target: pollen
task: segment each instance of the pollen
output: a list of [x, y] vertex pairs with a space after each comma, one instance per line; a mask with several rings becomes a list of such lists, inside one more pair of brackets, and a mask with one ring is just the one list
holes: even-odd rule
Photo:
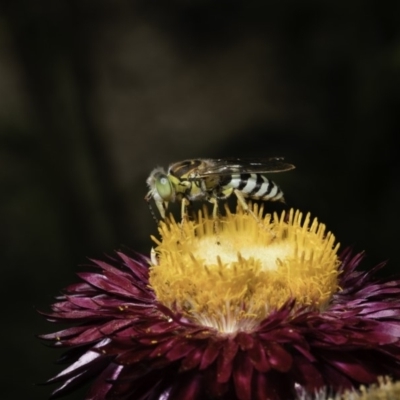
[[291, 300], [295, 300], [296, 307], [306, 307], [321, 311], [325, 309], [334, 294], [338, 291], [338, 268], [340, 264], [337, 255], [339, 244], [335, 244], [335, 237], [317, 220], [292, 209], [281, 214], [263, 215], [263, 209], [254, 204], [251, 208], [253, 215], [239, 208], [235, 214], [228, 212], [217, 220], [208, 216], [206, 210], [200, 211], [194, 220], [176, 223], [173, 218], [159, 224], [160, 241], [153, 237], [155, 247], [150, 270], [150, 284], [160, 303], [177, 311], [189, 320], [225, 333], [254, 330], [269, 314]]

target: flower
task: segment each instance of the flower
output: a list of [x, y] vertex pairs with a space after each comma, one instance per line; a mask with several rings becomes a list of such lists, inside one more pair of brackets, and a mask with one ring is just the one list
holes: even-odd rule
[[119, 399], [161, 399], [165, 400], [206, 399], [273, 400], [292, 399], [302, 392], [312, 393], [325, 387], [340, 391], [376, 382], [380, 374], [400, 378], [400, 280], [377, 281], [373, 275], [383, 264], [368, 272], [356, 270], [364, 254], [352, 255], [351, 250], [345, 250], [338, 256], [334, 237], [318, 221], [293, 210], [273, 218], [254, 205], [249, 215], [240, 210], [235, 214], [228, 213], [216, 222], [201, 211], [195, 221], [184, 221], [178, 224], [172, 220], [159, 224], [160, 239], [153, 238], [156, 244], [151, 260], [139, 255], [131, 257], [121, 252], [108, 261], [93, 261], [96, 270], [79, 274], [82, 282], [68, 287], [46, 316], [50, 321], [72, 323], [72, 327], [40, 337], [56, 346], [68, 349], [63, 360], [72, 364], [47, 382], [61, 384], [52, 395], [57, 398], [92, 378], [93, 384], [86, 398], [94, 400]]

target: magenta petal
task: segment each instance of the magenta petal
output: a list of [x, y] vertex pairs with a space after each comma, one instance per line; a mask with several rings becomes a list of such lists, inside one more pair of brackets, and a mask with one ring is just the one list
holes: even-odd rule
[[166, 354], [167, 359], [170, 361], [174, 361], [182, 358], [191, 352], [193, 348], [193, 344], [189, 341], [186, 341], [182, 339]]
[[201, 363], [199, 369], [203, 370], [207, 368], [215, 361], [218, 356], [220, 352], [220, 350], [223, 344], [221, 341], [209, 340], [207, 344], [207, 346], [203, 353]]
[[264, 400], [266, 399], [271, 400], [294, 399], [294, 387], [295, 383], [289, 379], [288, 375], [281, 374], [275, 371], [271, 371], [269, 374], [265, 374], [254, 371], [253, 376], [253, 387], [254, 387], [252, 399], [257, 400]]
[[150, 357], [159, 357], [164, 355], [165, 354], [174, 347], [179, 340], [178, 338], [171, 338], [173, 339], [168, 339], [161, 341], [158, 342], [153, 349], [153, 350], [150, 355]]
[[316, 360], [315, 356], [311, 353], [309, 348], [307, 344], [305, 345], [307, 346], [296, 344], [292, 347], [296, 350], [310, 362], [315, 362]]
[[163, 334], [162, 339], [156, 342], [157, 341], [153, 340], [148, 342], [146, 342], [141, 341], [141, 343], [145, 343], [152, 346], [154, 349], [152, 353], [152, 357], [159, 356], [165, 356], [170, 353], [170, 354], [173, 354], [173, 352], [171, 353], [175, 347], [180, 345], [182, 341], [182, 344], [187, 342], [183, 342], [180, 336], [172, 336], [168, 335], [165, 338]]
[[112, 389], [113, 385], [113, 381], [117, 379], [119, 374], [123, 367], [121, 366], [117, 367], [113, 364], [109, 364], [105, 370], [98, 376], [98, 378], [91, 388], [87, 396], [88, 399], [93, 400], [102, 400], [106, 399], [108, 394]]
[[186, 377], [182, 376], [174, 385], [168, 398], [172, 400], [176, 399], [183, 400], [201, 400], [199, 397], [200, 389], [202, 381], [200, 375], [196, 375], [192, 377]]
[[83, 355], [75, 362], [54, 377], [47, 381], [50, 383], [54, 381], [59, 381], [63, 378], [64, 379], [67, 377], [73, 376], [82, 371], [87, 369], [89, 365], [97, 363], [101, 359], [101, 355], [93, 351], [89, 351]]
[[181, 366], [181, 370], [183, 371], [185, 370], [189, 370], [195, 368], [199, 366], [202, 359], [203, 354], [203, 350], [198, 348], [194, 347], [191, 352], [187, 354], [185, 358], [182, 361]]
[[102, 325], [97, 326], [89, 327], [79, 335], [78, 334], [74, 337], [67, 341], [69, 345], [79, 344], [83, 344], [97, 341], [117, 331], [126, 326], [131, 324], [131, 321], [126, 321], [122, 320], [122, 321], [116, 320], [118, 321], [111, 321]]
[[131, 287], [124, 289], [114, 282], [109, 280], [104, 276], [98, 274], [90, 273], [79, 273], [78, 276], [89, 284], [105, 292], [112, 294], [125, 296], [129, 298], [132, 294]]
[[125, 365], [133, 365], [142, 361], [150, 357], [152, 350], [151, 348], [141, 348], [137, 349], [133, 348], [128, 351], [123, 352], [120, 354], [115, 358], [115, 362], [118, 364]]
[[400, 337], [400, 321], [396, 322], [386, 322], [386, 321], [382, 323], [381, 328], [384, 333], [391, 336], [399, 339]]
[[94, 297], [82, 297], [70, 296], [66, 296], [66, 297], [71, 304], [73, 304], [78, 307], [83, 308], [97, 310], [98, 308], [98, 303], [96, 303], [96, 301]]
[[147, 328], [146, 333], [147, 331], [148, 335], [164, 333], [172, 332], [176, 329], [176, 325], [172, 323], [169, 321], [155, 321]]
[[339, 371], [332, 367], [328, 364], [322, 364], [321, 367], [320, 372], [323, 377], [325, 382], [329, 382], [330, 386], [334, 388], [338, 388], [340, 391], [344, 391], [346, 389], [350, 389], [354, 388], [354, 384], [352, 380]]
[[372, 383], [376, 381], [377, 376], [376, 371], [373, 372], [368, 370], [366, 366], [362, 365], [359, 359], [354, 358], [349, 355], [340, 355], [335, 357], [332, 355], [330, 361], [329, 359], [330, 364], [340, 371], [344, 373], [351, 378], [361, 383]]
[[288, 372], [292, 365], [292, 358], [290, 354], [281, 346], [277, 343], [272, 342], [267, 345], [266, 349], [268, 360], [271, 366], [275, 369], [281, 372]]
[[317, 363], [310, 363], [309, 360], [300, 355], [294, 357], [294, 365], [293, 372], [296, 382], [297, 382], [310, 392], [314, 392], [315, 390], [323, 387], [328, 383], [324, 381], [324, 378]]
[[73, 327], [69, 328], [49, 334], [45, 334], [37, 336], [41, 339], [52, 341], [58, 341], [62, 339], [67, 339], [83, 332], [85, 332], [85, 330], [89, 328], [90, 330], [90, 326], [82, 326], [78, 327]]
[[137, 255], [139, 259], [140, 260], [136, 261], [128, 256], [121, 252], [118, 252], [119, 257], [122, 259], [125, 264], [130, 270], [135, 277], [137, 277], [139, 282], [146, 282], [148, 279], [148, 267], [150, 264], [150, 260], [147, 258], [140, 255]]
[[238, 332], [237, 337], [236, 335], [236, 340], [242, 350], [247, 350], [252, 348], [254, 344], [254, 340], [252, 336], [249, 334], [245, 332]]
[[207, 390], [206, 388], [207, 393], [212, 399], [217, 398], [217, 399], [221, 398], [225, 399], [227, 397], [223, 396], [232, 388], [232, 386], [230, 381], [222, 383], [217, 381], [215, 378], [216, 374], [216, 367], [214, 364], [212, 367], [205, 371], [204, 376], [204, 382], [207, 383]]
[[248, 356], [250, 360], [256, 369], [261, 372], [265, 372], [270, 371], [271, 367], [270, 363], [269, 363], [263, 347], [259, 341], [255, 341], [253, 348], [247, 351]]
[[107, 336], [111, 335], [116, 332], [120, 331], [121, 329], [126, 327], [132, 325], [132, 319], [125, 319], [121, 320], [112, 320], [107, 322], [100, 327], [99, 328], [103, 336]]
[[253, 366], [248, 357], [243, 352], [239, 352], [235, 360], [235, 363], [233, 371], [233, 379], [236, 391], [237, 396], [239, 400], [251, 400], [251, 394], [252, 388], [251, 381], [252, 383]]
[[232, 369], [233, 365], [233, 361], [237, 353], [238, 349], [238, 345], [232, 338], [228, 338], [225, 342], [219, 357], [217, 361], [217, 382], [222, 383], [227, 382], [231, 376]]
[[269, 399], [274, 400], [272, 397], [268, 396], [268, 384], [267, 375], [256, 371], [254, 371], [254, 379], [253, 377], [255, 390], [254, 391], [254, 400], [262, 400]]

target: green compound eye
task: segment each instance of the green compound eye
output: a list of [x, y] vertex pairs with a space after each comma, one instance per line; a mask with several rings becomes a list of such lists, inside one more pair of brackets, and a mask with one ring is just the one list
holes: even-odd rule
[[162, 199], [166, 201], [170, 200], [171, 197], [173, 192], [172, 185], [170, 181], [167, 176], [168, 175], [161, 174], [160, 175], [156, 177], [156, 181], [155, 183], [156, 189], [159, 195]]

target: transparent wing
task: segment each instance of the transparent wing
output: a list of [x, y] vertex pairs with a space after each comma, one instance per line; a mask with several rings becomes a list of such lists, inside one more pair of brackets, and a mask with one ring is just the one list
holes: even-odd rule
[[258, 159], [257, 158], [251, 159], [246, 159], [232, 158], [209, 160], [200, 168], [198, 170], [198, 177], [200, 178], [215, 175], [227, 175], [237, 173], [275, 173], [287, 171], [294, 169], [294, 165], [285, 162], [283, 157], [272, 157], [274, 158]]

